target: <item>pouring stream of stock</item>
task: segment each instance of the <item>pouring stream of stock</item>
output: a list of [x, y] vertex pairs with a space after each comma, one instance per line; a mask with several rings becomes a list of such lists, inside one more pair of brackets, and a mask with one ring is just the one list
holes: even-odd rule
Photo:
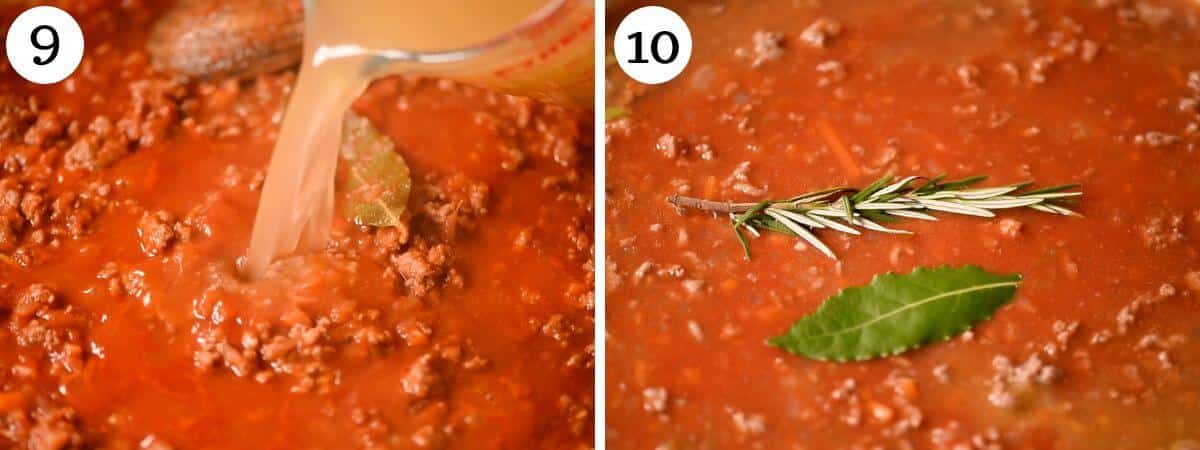
[[[251, 278], [260, 277], [274, 259], [300, 252], [321, 250], [329, 239], [334, 209], [334, 184], [343, 115], [368, 83], [374, 78], [403, 71], [437, 73], [440, 67], [461, 66], [505, 37], [516, 25], [539, 20], [571, 0], [533, 0], [507, 1], [501, 8], [496, 0], [458, 0], [436, 5], [419, 2], [384, 0], [361, 0], [349, 6], [321, 0], [304, 0], [304, 53], [300, 70], [269, 165], [249, 245], [240, 269]], [[417, 24], [411, 29], [396, 26], [393, 17], [420, 17], [428, 22], [450, 24], [442, 28]], [[460, 17], [459, 11], [489, 11], [487, 16]], [[408, 51], [391, 49], [399, 42], [408, 48], [429, 50]]]

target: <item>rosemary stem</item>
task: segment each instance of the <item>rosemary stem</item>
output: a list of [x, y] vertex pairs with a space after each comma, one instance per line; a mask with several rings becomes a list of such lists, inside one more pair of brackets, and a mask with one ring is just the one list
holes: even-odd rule
[[713, 201], [674, 194], [666, 199], [671, 204], [677, 208], [684, 209], [693, 209], [724, 214], [732, 213], [736, 214], [745, 212], [753, 207], [756, 203], [737, 203]]

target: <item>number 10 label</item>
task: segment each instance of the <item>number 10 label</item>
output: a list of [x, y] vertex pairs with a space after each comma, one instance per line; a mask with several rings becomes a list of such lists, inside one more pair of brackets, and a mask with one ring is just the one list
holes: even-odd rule
[[82, 59], [84, 48], [83, 34], [78, 24], [72, 16], [63, 10], [49, 6], [41, 6], [27, 9], [17, 17], [9, 28], [5, 39], [7, 56], [10, 66], [22, 77], [31, 82], [39, 84], [50, 84], [59, 82], [71, 75], [79, 65]]
[[613, 38], [613, 46], [614, 54], [621, 69], [634, 80], [647, 84], [658, 84], [666, 82], [678, 76], [689, 62], [692, 51], [692, 37], [686, 24], [678, 14], [666, 8], [655, 6], [646, 6], [633, 11], [620, 22]]

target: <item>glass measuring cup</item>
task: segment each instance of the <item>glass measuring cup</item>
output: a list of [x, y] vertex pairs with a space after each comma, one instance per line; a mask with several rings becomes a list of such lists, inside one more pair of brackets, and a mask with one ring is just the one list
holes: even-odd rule
[[[577, 107], [591, 107], [593, 100], [593, 0], [442, 0], [447, 6], [428, 6], [425, 1], [363, 0], [344, 2], [305, 0], [306, 66], [321, 66], [337, 60], [348, 59], [361, 66], [361, 78], [371, 79], [398, 73], [427, 74], [504, 92]], [[439, 13], [430, 18], [434, 23], [412, 31], [380, 30], [405, 25], [393, 23], [388, 11], [403, 14]], [[491, 4], [491, 10], [464, 17], [457, 10], [453, 16], [445, 12], [469, 6], [484, 7]], [[437, 32], [450, 28], [464, 28], [477, 19], [487, 23], [470, 32]], [[517, 3], [525, 6], [510, 8], [519, 14], [529, 9], [527, 16], [517, 19], [497, 13]], [[509, 28], [492, 35], [487, 32], [506, 22], [512, 22]], [[378, 10], [378, 18], [364, 19], [367, 10]], [[311, 42], [307, 36], [321, 35], [325, 42]], [[347, 24], [352, 24], [354, 30], [347, 30]]]
[[[338, 156], [342, 118], [349, 106], [371, 80], [390, 74], [405, 73], [437, 76], [509, 93], [578, 108], [592, 107], [594, 3], [590, 0], [532, 0], [536, 7], [523, 17], [507, 18], [516, 25], [489, 37], [487, 27], [469, 28], [470, 22], [459, 20], [458, 30], [432, 37], [421, 32], [436, 33], [438, 28], [397, 29], [393, 14], [409, 13], [410, 24], [424, 6], [431, 13], [447, 13], [456, 0], [445, 0], [436, 4], [389, 0], [362, 0], [336, 3], [328, 0], [305, 0], [305, 54], [270, 164], [243, 268], [252, 278], [261, 275], [273, 259], [300, 251], [320, 250], [329, 239], [334, 207], [334, 177]], [[482, 9], [487, 4], [509, 3], [497, 0], [457, 0], [459, 7], [470, 3]], [[477, 10], [477, 17], [488, 17], [496, 10]], [[397, 42], [408, 42], [407, 49], [394, 49]], [[506, 19], [485, 22], [494, 27]], [[461, 16], [441, 16], [448, 22]]]
[[542, 101], [579, 108], [591, 108], [594, 102], [594, 13], [592, 0], [560, 0], [550, 3], [509, 35], [472, 49], [475, 53], [458, 62], [430, 68], [449, 78], [511, 94], [532, 97]]

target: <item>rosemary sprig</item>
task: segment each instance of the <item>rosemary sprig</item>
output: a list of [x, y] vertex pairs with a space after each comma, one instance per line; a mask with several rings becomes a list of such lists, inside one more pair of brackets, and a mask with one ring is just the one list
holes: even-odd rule
[[1080, 186], [1075, 184], [1053, 186], [1029, 190], [1030, 182], [993, 187], [971, 188], [988, 177], [979, 176], [946, 182], [943, 174], [931, 179], [915, 176], [905, 177], [895, 182], [892, 176], [882, 177], [864, 188], [839, 187], [808, 193], [782, 200], [768, 200], [755, 203], [735, 203], [711, 201], [677, 195], [668, 198], [669, 203], [679, 208], [689, 208], [729, 214], [734, 231], [746, 254], [750, 256], [749, 246], [743, 230], [757, 237], [762, 229], [799, 237], [830, 258], [837, 259], [833, 251], [816, 236], [815, 231], [827, 229], [853, 235], [861, 235], [860, 229], [893, 234], [913, 234], [909, 231], [889, 228], [882, 225], [903, 218], [933, 221], [939, 220], [929, 212], [940, 212], [989, 218], [994, 217], [993, 209], [1027, 208], [1057, 215], [1080, 216], [1069, 207], [1084, 193], [1075, 190]]

